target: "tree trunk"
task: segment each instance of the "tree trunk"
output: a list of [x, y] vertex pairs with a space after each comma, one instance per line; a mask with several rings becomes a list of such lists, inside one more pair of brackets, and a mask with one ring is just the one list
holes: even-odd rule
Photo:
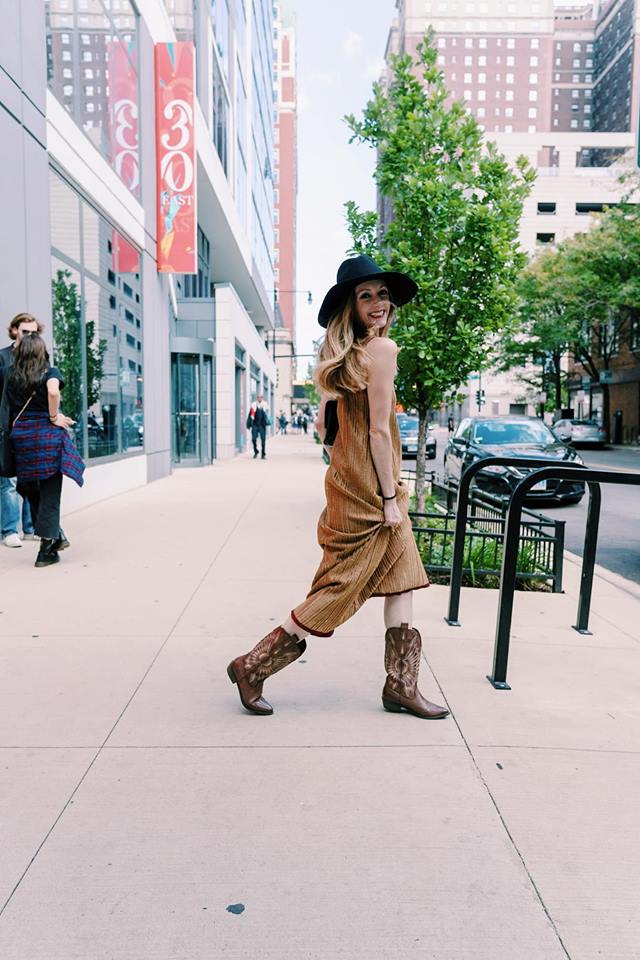
[[555, 394], [555, 407], [558, 412], [562, 409], [562, 382], [561, 357], [559, 354], [555, 354], [553, 358], [554, 368], [553, 379]]
[[418, 448], [416, 458], [416, 510], [424, 513], [425, 495], [426, 446], [427, 428], [428, 408], [422, 408], [418, 410], [419, 421], [418, 442]]
[[610, 418], [610, 390], [609, 385], [605, 383], [606, 384], [602, 384], [602, 391], [603, 403], [602, 410], [603, 426], [606, 432], [606, 438], [609, 443], [611, 439]]

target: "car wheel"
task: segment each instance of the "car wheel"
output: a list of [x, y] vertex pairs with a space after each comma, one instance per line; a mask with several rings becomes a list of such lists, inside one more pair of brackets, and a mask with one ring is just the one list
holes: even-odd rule
[[571, 505], [577, 505], [582, 501], [584, 494], [567, 499], [558, 502], [558, 505], [564, 506]]

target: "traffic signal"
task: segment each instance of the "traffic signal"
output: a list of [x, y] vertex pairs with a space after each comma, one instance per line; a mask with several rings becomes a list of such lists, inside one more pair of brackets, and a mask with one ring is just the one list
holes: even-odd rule
[[480, 389], [476, 391], [476, 402], [479, 408], [485, 403], [485, 391]]

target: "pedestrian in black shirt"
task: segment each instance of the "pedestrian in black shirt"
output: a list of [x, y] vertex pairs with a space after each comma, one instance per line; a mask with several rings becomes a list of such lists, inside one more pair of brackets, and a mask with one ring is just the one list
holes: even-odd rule
[[254, 459], [258, 457], [258, 438], [260, 439], [261, 449], [261, 458], [265, 460], [266, 454], [266, 429], [270, 422], [267, 410], [264, 404], [262, 395], [258, 395], [256, 403], [252, 411], [251, 431], [254, 454]]
[[35, 565], [40, 568], [59, 562], [59, 551], [69, 545], [60, 528], [60, 505], [63, 474], [72, 478], [81, 486], [83, 482], [84, 464], [67, 430], [74, 422], [60, 411], [60, 390], [65, 386], [60, 371], [50, 365], [45, 343], [38, 333], [25, 334], [14, 350], [14, 357], [7, 379], [5, 401], [8, 405], [12, 426], [11, 436], [15, 450], [18, 491], [29, 500], [36, 533], [42, 539]]

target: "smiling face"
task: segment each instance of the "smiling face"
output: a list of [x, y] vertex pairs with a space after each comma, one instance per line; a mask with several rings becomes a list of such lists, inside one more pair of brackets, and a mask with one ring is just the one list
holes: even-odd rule
[[390, 293], [386, 283], [374, 280], [369, 280], [357, 285], [355, 289], [355, 300], [358, 319], [365, 325], [370, 332], [379, 335], [389, 322], [391, 307]]

